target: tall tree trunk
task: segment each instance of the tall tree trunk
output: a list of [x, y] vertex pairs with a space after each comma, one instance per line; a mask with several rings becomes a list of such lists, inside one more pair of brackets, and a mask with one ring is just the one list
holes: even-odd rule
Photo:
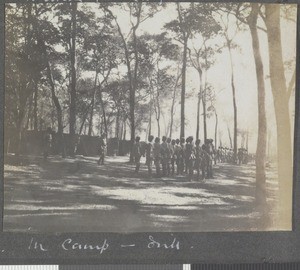
[[155, 108], [155, 113], [157, 125], [157, 131], [158, 133], [157, 132], [158, 135], [156, 136], [160, 137], [160, 110], [158, 100], [158, 99], [157, 97]]
[[131, 131], [131, 147], [130, 158], [130, 162], [134, 162], [133, 151], [132, 153], [134, 143], [135, 141], [135, 128], [136, 130], [135, 121], [135, 98], [137, 86], [137, 77], [139, 61], [137, 44], [137, 40], [136, 31], [139, 24], [139, 22], [133, 29], [133, 36], [134, 52], [134, 56], [135, 60], [134, 65], [134, 76], [132, 86], [130, 93], [130, 111]]
[[124, 125], [124, 121], [122, 121], [121, 124], [120, 134], [119, 137], [121, 141], [123, 139]]
[[232, 60], [232, 58], [231, 45], [229, 41], [230, 40], [227, 40], [227, 44], [229, 52], [231, 69], [231, 82], [232, 92], [233, 104], [234, 122], [234, 128], [233, 145], [234, 159], [234, 163], [236, 162], [237, 152], [237, 114], [236, 95], [236, 91], [234, 79], [233, 58]]
[[252, 3], [251, 6], [252, 9], [249, 17], [248, 18], [248, 22], [251, 34], [252, 40], [252, 45], [255, 63], [256, 69], [257, 82], [258, 96], [258, 133], [256, 154], [255, 158], [256, 166], [256, 199], [259, 205], [264, 205], [266, 202], [266, 174], [265, 170], [266, 160], [266, 151], [267, 129], [267, 125], [265, 103], [265, 92], [264, 73], [263, 64], [260, 51], [260, 46], [257, 28], [257, 22], [259, 11], [259, 3]]
[[[18, 115], [16, 123], [17, 130], [16, 133], [16, 156], [19, 156], [21, 151], [21, 144], [22, 134], [24, 126], [24, 123], [26, 115], [26, 107], [27, 101], [31, 93], [30, 89], [32, 81], [30, 77], [21, 76], [18, 90], [19, 92], [19, 106]], [[24, 23], [23, 27], [26, 34], [24, 48], [24, 52], [27, 57], [29, 57], [32, 43], [32, 32], [31, 28], [32, 14], [32, 5], [30, 4], [23, 8], [23, 13]], [[27, 18], [26, 16], [27, 13]]]
[[120, 112], [121, 111], [117, 110], [116, 120], [115, 131], [115, 136], [118, 140], [119, 139], [120, 127]]
[[34, 96], [34, 108], [33, 112], [34, 116], [33, 114], [34, 120], [34, 130], [37, 131], [38, 129], [38, 110], [37, 106], [38, 102], [38, 84], [39, 83], [35, 82], [35, 87], [34, 91], [35, 89]]
[[217, 116], [216, 110], [214, 110], [215, 114], [215, 149], [217, 149], [217, 138], [218, 124], [218, 114]]
[[196, 128], [196, 137], [197, 141], [199, 139], [200, 127], [200, 119], [201, 101], [200, 92], [198, 93], [197, 104], [197, 113]]
[[270, 149], [271, 143], [271, 134], [272, 133], [268, 132], [267, 139], [268, 140], [267, 147], [268, 151], [267, 149], [267, 159], [270, 159], [271, 153], [271, 147]]
[[161, 130], [160, 127], [161, 110], [160, 105], [160, 100], [159, 89], [157, 89], [156, 101], [157, 109], [157, 117], [156, 121], [157, 119], [158, 133], [158, 137], [160, 137]]
[[180, 136], [181, 138], [185, 137], [185, 101], [186, 83], [186, 74], [187, 56], [187, 46], [188, 38], [186, 37], [184, 37], [184, 46], [183, 55], [182, 74], [182, 80], [181, 99], [181, 117]]
[[229, 127], [227, 124], [227, 129], [230, 143], [230, 148], [232, 149], [233, 148], [232, 139]]
[[152, 135], [152, 98], [150, 101], [150, 108], [149, 115], [150, 113], [149, 118], [149, 133], [148, 134], [149, 136]]
[[199, 89], [197, 105], [197, 115], [196, 132], [196, 139], [199, 139], [200, 135], [200, 119], [201, 101], [203, 92], [202, 85], [202, 70], [199, 69], [198, 71], [199, 79]]
[[278, 168], [279, 190], [279, 227], [286, 229], [290, 229], [292, 216], [292, 190], [293, 174], [292, 170], [293, 166], [292, 157], [292, 152], [291, 131], [289, 109], [289, 98], [287, 94], [286, 84], [286, 80], [284, 72], [284, 66], [282, 52], [280, 22], [280, 5], [272, 4], [265, 4], [266, 14], [266, 23], [268, 40], [270, 77], [272, 91], [274, 104], [277, 129], [277, 148]]
[[93, 125], [94, 107], [95, 103], [95, 98], [97, 87], [98, 72], [96, 71], [94, 84], [94, 88], [91, 102], [91, 109], [89, 123], [88, 136], [91, 136], [92, 135]]
[[34, 94], [30, 95], [29, 100], [28, 104], [27, 102], [28, 107], [27, 112], [27, 120], [25, 126], [25, 130], [28, 130], [30, 128], [30, 124], [32, 123], [31, 117], [32, 119], [32, 111], [33, 99], [33, 95]]
[[70, 96], [70, 119], [69, 132], [71, 136], [71, 148], [70, 150], [71, 156], [75, 156], [75, 148], [76, 140], [75, 136], [76, 130], [76, 66], [75, 68], [76, 62], [76, 31], [77, 17], [76, 19], [77, 11], [77, 4], [78, 3], [75, 2], [71, 3], [72, 10], [71, 11], [71, 46], [70, 50], [71, 70], [71, 75]]
[[124, 128], [123, 139], [125, 142], [126, 138], [127, 128], [126, 120], [124, 120]]
[[64, 140], [63, 131], [63, 126], [62, 109], [58, 98], [56, 95], [55, 90], [55, 86], [49, 61], [49, 60], [45, 43], [43, 39], [39, 37], [38, 39], [42, 49], [44, 55], [46, 67], [47, 76], [50, 86], [52, 100], [55, 106], [57, 115], [58, 129], [58, 146], [61, 150], [62, 157], [65, 158], [66, 154], [65, 144]]
[[100, 89], [99, 94], [100, 104], [102, 111], [102, 116], [104, 127], [104, 131], [106, 135], [106, 139], [107, 139], [108, 133], [107, 120], [105, 106], [103, 100], [102, 93], [102, 89]]
[[171, 135], [168, 137], [172, 138], [173, 131], [174, 119], [174, 114], [176, 98], [176, 94], [179, 80], [181, 75], [181, 73], [180, 71], [177, 75], [177, 77], [174, 87], [173, 91], [172, 102], [170, 114], [170, 131], [169, 135]]
[[207, 137], [207, 124], [206, 119], [207, 121], [206, 106], [206, 87], [204, 87], [203, 95], [202, 99], [203, 115], [203, 126], [204, 138], [204, 142], [206, 141]]
[[16, 144], [16, 153], [15, 153], [17, 157], [19, 157], [21, 152], [21, 148], [22, 138], [23, 128], [25, 117], [25, 104], [24, 107], [22, 106], [21, 105], [19, 110], [17, 124], [16, 139], [17, 137]]
[[159, 138], [160, 136], [160, 119], [159, 118], [156, 119], [157, 121], [158, 134], [157, 132], [158, 136]]

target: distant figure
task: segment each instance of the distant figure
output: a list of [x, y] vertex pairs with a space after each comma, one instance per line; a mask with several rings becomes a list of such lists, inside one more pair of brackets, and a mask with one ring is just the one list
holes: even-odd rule
[[175, 174], [175, 170], [176, 154], [175, 150], [176, 146], [176, 142], [173, 138], [173, 140], [171, 140], [170, 148], [171, 162], [171, 174], [173, 175]]
[[211, 139], [207, 139], [206, 138], [205, 143], [203, 148], [204, 152], [205, 163], [207, 175], [206, 178], [211, 179], [209, 178], [213, 178], [213, 169], [212, 165], [214, 157], [214, 151], [213, 140]]
[[156, 137], [155, 140], [155, 142], [153, 148], [154, 162], [156, 169], [156, 177], [160, 177], [161, 176], [160, 173], [160, 167], [161, 151], [160, 138]]
[[176, 164], [177, 170], [177, 175], [181, 174], [180, 173], [180, 169], [181, 163], [180, 165], [181, 149], [180, 140], [178, 139], [177, 138], [175, 142], [176, 142], [174, 149], [174, 156]]
[[148, 168], [148, 173], [151, 177], [152, 173], [152, 166], [154, 157], [154, 153], [153, 148], [154, 147], [153, 142], [154, 137], [151, 135], [149, 135], [148, 139], [148, 143], [146, 149], [146, 164]]
[[52, 145], [52, 139], [53, 141], [52, 135], [52, 131], [51, 127], [48, 127], [44, 136], [43, 141], [43, 156], [45, 161], [48, 157], [51, 151]]
[[184, 173], [185, 167], [185, 138], [182, 137], [180, 140], [180, 144], [181, 148], [180, 157], [179, 165], [180, 165], [179, 173], [182, 174]]
[[238, 163], [240, 166], [243, 162], [243, 159], [244, 153], [242, 148], [239, 148], [238, 151], [238, 155], [237, 153], [238, 159]]
[[192, 181], [194, 169], [195, 155], [193, 143], [193, 137], [191, 136], [186, 139], [185, 155], [186, 161], [186, 168], [188, 175], [188, 179]]
[[163, 176], [167, 176], [168, 157], [169, 155], [169, 148], [167, 143], [167, 139], [166, 136], [164, 136], [162, 137], [161, 152], [161, 156], [162, 172]]
[[[187, 175], [189, 171], [189, 154], [187, 154], [187, 147], [190, 142], [191, 138], [193, 141], [193, 138], [194, 137], [190, 136], [184, 141], [186, 142], [184, 150], [184, 171]], [[190, 150], [189, 148], [188, 152]]]
[[[205, 165], [204, 161], [203, 152], [201, 147], [201, 143], [200, 139], [197, 139], [195, 143], [195, 167], [197, 175], [197, 180], [204, 179], [205, 177]], [[200, 169], [201, 171], [201, 179], [200, 176]]]
[[244, 151], [243, 164], [247, 164], [248, 162], [248, 150], [247, 149], [243, 149]]
[[136, 166], [135, 171], [135, 173], [138, 173], [139, 172], [140, 164], [140, 160], [142, 155], [141, 152], [141, 147], [140, 138], [138, 135], [135, 139], [135, 142], [133, 146], [133, 155], [135, 162]]
[[99, 147], [99, 154], [100, 156], [98, 161], [98, 165], [104, 165], [105, 158], [106, 154], [107, 146], [106, 139], [106, 135], [107, 134], [103, 133], [100, 138]]
[[168, 138], [167, 141], [167, 145], [168, 149], [167, 154], [167, 161], [166, 159], [167, 165], [166, 163], [167, 167], [167, 175], [169, 176], [171, 173], [171, 165], [172, 151], [173, 151], [172, 149], [171, 138]]

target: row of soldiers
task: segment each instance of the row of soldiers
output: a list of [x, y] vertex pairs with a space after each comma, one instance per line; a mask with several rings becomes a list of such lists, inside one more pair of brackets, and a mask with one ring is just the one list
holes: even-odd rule
[[[133, 154], [136, 165], [135, 172], [138, 173], [140, 168], [140, 164], [141, 156], [146, 156], [146, 164], [148, 168], [148, 175], [152, 175], [153, 162], [156, 170], [156, 177], [168, 176], [176, 174], [179, 175], [188, 174], [189, 179], [192, 179], [195, 169], [196, 173], [197, 179], [213, 178], [213, 169], [214, 151], [213, 140], [208, 138], [202, 146], [201, 141], [197, 139], [194, 145], [194, 140], [192, 136], [189, 136], [186, 140], [185, 138], [177, 139], [172, 139], [165, 136], [162, 137], [162, 141], [157, 136], [154, 140], [154, 136], [150, 135], [144, 151], [138, 135], [133, 146]], [[176, 166], [176, 172], [174, 171]]]
[[244, 148], [239, 148], [237, 154], [237, 156], [234, 155], [234, 150], [226, 147], [219, 147], [215, 155], [215, 164], [216, 162], [223, 163], [227, 163], [236, 164], [236, 163], [240, 165], [243, 164], [247, 164], [249, 160], [249, 157], [248, 150]]

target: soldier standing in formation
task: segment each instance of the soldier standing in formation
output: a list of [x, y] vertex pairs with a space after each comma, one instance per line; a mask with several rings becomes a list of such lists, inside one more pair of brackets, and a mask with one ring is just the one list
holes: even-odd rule
[[176, 141], [173, 139], [172, 141], [171, 139], [171, 144], [170, 148], [171, 152], [170, 150], [171, 156], [171, 174], [174, 175], [175, 173], [175, 168], [176, 156], [175, 149], [176, 145]]
[[188, 172], [188, 176], [189, 180], [192, 180], [194, 168], [195, 155], [194, 150], [193, 141], [193, 137], [191, 136], [186, 139], [185, 156], [185, 163], [186, 171]]
[[171, 173], [171, 163], [172, 151], [171, 138], [168, 138], [167, 141], [167, 145], [168, 149], [167, 154], [167, 175], [169, 176]]
[[181, 151], [180, 140], [178, 139], [175, 140], [176, 144], [174, 148], [174, 156], [176, 164], [177, 170], [177, 175], [181, 174], [180, 173], [180, 161]]
[[106, 154], [107, 146], [106, 139], [106, 135], [107, 134], [103, 133], [100, 138], [99, 147], [99, 152], [100, 156], [98, 161], [98, 165], [104, 165], [105, 158]]
[[148, 168], [148, 173], [150, 177], [152, 174], [152, 167], [154, 156], [153, 149], [154, 145], [153, 147], [153, 141], [154, 137], [151, 135], [149, 135], [148, 140], [148, 142], [146, 150], [146, 164]]
[[136, 166], [135, 171], [137, 174], [139, 171], [140, 165], [141, 153], [141, 149], [140, 138], [138, 135], [135, 139], [135, 142], [133, 146], [133, 155], [135, 162]]
[[[229, 149], [226, 153], [225, 148], [219, 147], [217, 151], [215, 151], [212, 139], [206, 139], [204, 144], [201, 147], [201, 141], [197, 139], [194, 146], [193, 137], [189, 136], [186, 140], [184, 138], [173, 140], [164, 136], [162, 138], [162, 143], [160, 143], [160, 138], [156, 137], [153, 145], [153, 136], [149, 135], [146, 147], [146, 164], [148, 168], [148, 173], [150, 177], [152, 174], [152, 168], [153, 160], [156, 170], [156, 177], [174, 175], [175, 171], [175, 164], [177, 168], [177, 175], [184, 175], [184, 173], [188, 174], [188, 179], [192, 179], [194, 174], [194, 170], [196, 170], [197, 176], [197, 180], [204, 179], [209, 179], [213, 178], [213, 164], [214, 160], [221, 162], [225, 159], [231, 158], [230, 151]], [[140, 168], [140, 161], [142, 154], [142, 149], [139, 136], [137, 136], [132, 150], [136, 165], [135, 172], [138, 173]], [[201, 178], [200, 175], [200, 170], [201, 172]]]
[[243, 162], [243, 153], [244, 155], [243, 150], [244, 149], [240, 148], [238, 150], [238, 155], [237, 153], [238, 159], [238, 163], [240, 166]]
[[201, 179], [204, 179], [205, 177], [205, 169], [204, 162], [203, 153], [200, 143], [201, 145], [201, 141], [198, 138], [195, 143], [195, 167], [197, 174], [197, 180], [200, 180], [200, 169], [201, 171]]
[[153, 148], [154, 162], [156, 169], [156, 177], [160, 177], [160, 167], [161, 155], [161, 151], [160, 138], [156, 137], [155, 140], [155, 142]]
[[183, 138], [181, 138], [180, 143], [180, 147], [181, 147], [180, 151], [179, 162], [180, 167], [179, 170], [179, 174], [183, 174], [185, 169], [185, 139]]
[[205, 141], [204, 150], [205, 150], [207, 154], [206, 155], [207, 177], [208, 179], [213, 178], [213, 168], [212, 168], [214, 157], [214, 150], [213, 141], [212, 139], [208, 139]]
[[166, 136], [164, 136], [162, 137], [161, 152], [161, 157], [162, 171], [162, 175], [165, 176], [167, 175], [167, 167], [169, 151], [167, 143], [167, 139]]

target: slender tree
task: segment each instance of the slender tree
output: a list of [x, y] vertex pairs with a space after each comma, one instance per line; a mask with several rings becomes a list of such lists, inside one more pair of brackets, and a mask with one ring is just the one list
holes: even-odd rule
[[289, 110], [289, 101], [295, 80], [294, 74], [288, 86], [286, 80], [282, 51], [282, 44], [280, 20], [280, 6], [273, 4], [265, 4], [265, 21], [267, 29], [269, 56], [270, 79], [274, 104], [277, 129], [277, 148], [278, 168], [280, 208], [279, 210], [280, 216], [280, 224], [284, 227], [290, 223], [292, 212], [290, 210], [292, 206], [292, 184], [293, 176], [292, 167], [293, 163], [292, 158], [291, 128]]
[[75, 136], [76, 132], [76, 82], [77, 79], [76, 74], [76, 43], [77, 21], [77, 4], [78, 3], [75, 2], [71, 3], [71, 28], [70, 49], [70, 55], [71, 75], [70, 96], [70, 109], [69, 132], [71, 136], [71, 142], [72, 140], [70, 152], [71, 156], [75, 156], [75, 148], [76, 140]]
[[259, 204], [266, 204], [266, 174], [265, 170], [266, 162], [266, 151], [267, 129], [267, 125], [265, 103], [265, 93], [264, 72], [262, 59], [260, 51], [260, 44], [258, 35], [257, 22], [259, 14], [260, 8], [258, 3], [251, 3], [251, 12], [247, 19], [251, 34], [252, 40], [252, 45], [255, 64], [256, 69], [257, 85], [258, 94], [257, 98], [258, 106], [258, 134], [256, 154], [256, 198]]
[[[129, 97], [130, 111], [129, 115], [131, 134], [131, 143], [133, 146], [135, 139], [136, 121], [135, 117], [136, 95], [137, 90], [138, 86], [138, 71], [140, 62], [138, 50], [138, 40], [137, 31], [141, 23], [145, 21], [149, 18], [153, 16], [158, 7], [157, 5], [151, 4], [147, 9], [142, 2], [138, 2], [134, 3], [126, 3], [129, 12], [129, 16], [131, 27], [127, 38], [122, 30], [117, 18], [113, 13], [108, 5], [101, 5], [107, 13], [108, 12], [115, 22], [116, 27], [121, 39], [121, 43], [124, 49], [125, 61], [127, 68], [127, 72], [129, 83]], [[133, 162], [133, 156], [131, 151], [130, 156], [130, 161]]]

